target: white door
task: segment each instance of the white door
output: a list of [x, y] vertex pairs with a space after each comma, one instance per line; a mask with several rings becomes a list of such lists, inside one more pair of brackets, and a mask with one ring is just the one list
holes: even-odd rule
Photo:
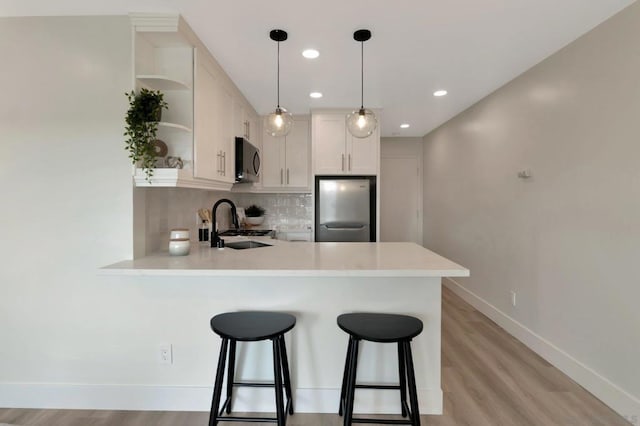
[[409, 157], [381, 157], [380, 195], [380, 234], [380, 241], [387, 242], [413, 242], [422, 245], [422, 231], [421, 220], [422, 216], [421, 175], [417, 158]]

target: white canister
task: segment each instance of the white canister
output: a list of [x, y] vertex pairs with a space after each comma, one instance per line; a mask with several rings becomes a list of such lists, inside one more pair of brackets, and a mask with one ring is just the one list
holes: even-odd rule
[[188, 255], [190, 250], [190, 240], [187, 238], [180, 238], [176, 239], [171, 239], [169, 243], [169, 251], [170, 255], [181, 256]]
[[175, 228], [170, 231], [170, 238], [171, 240], [184, 239], [190, 239], [190, 234], [189, 229], [185, 228]]

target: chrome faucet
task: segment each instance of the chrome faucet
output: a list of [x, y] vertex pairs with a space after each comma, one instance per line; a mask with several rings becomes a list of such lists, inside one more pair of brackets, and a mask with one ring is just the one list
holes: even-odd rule
[[226, 203], [230, 205], [232, 218], [232, 222], [236, 230], [238, 230], [239, 226], [236, 207], [232, 201], [228, 199], [220, 199], [213, 205], [212, 210], [212, 219], [211, 242], [211, 247], [217, 247], [219, 242], [222, 241], [219, 236], [217, 229], [216, 222], [216, 215], [218, 206], [222, 203]]

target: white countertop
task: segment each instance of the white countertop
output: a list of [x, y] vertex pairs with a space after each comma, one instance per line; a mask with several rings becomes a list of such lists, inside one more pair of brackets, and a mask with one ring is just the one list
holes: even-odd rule
[[290, 242], [257, 237], [235, 237], [225, 238], [225, 242], [245, 240], [262, 241], [273, 246], [241, 250], [235, 250], [230, 248], [218, 249], [200, 245], [193, 241], [189, 256], [170, 256], [167, 251], [133, 260], [125, 260], [99, 269], [102, 275], [175, 276], [296, 276], [319, 277], [334, 276], [375, 277], [469, 277], [469, 270], [437, 254], [414, 243], [336, 243]]

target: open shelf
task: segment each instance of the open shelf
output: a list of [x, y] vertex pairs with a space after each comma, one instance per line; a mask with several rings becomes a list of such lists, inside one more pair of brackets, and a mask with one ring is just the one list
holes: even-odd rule
[[223, 183], [215, 181], [193, 178], [193, 169], [187, 168], [180, 169], [172, 168], [154, 168], [150, 182], [146, 178], [145, 169], [140, 168], [136, 168], [134, 175], [135, 186], [140, 187], [177, 187], [201, 189], [230, 191], [233, 183]]
[[184, 131], [190, 133], [193, 131], [191, 128], [179, 124], [167, 122], [158, 122], [158, 126], [161, 127], [179, 130]]
[[170, 90], [188, 90], [190, 89], [189, 85], [181, 81], [170, 78], [166, 76], [160, 75], [137, 75], [136, 78], [141, 82], [147, 86], [151, 87], [154, 89], [163, 91]]

